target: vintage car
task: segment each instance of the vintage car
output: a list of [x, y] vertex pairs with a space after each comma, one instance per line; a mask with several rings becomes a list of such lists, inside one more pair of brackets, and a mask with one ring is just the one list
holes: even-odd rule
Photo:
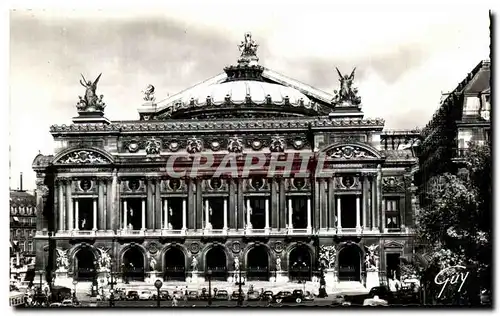
[[260, 299], [264, 301], [272, 301], [273, 297], [273, 292], [269, 290], [268, 290], [266, 291], [265, 291], [261, 294]]
[[199, 298], [199, 296], [198, 291], [189, 291], [187, 297], [188, 300], [198, 300]]
[[250, 301], [256, 301], [260, 300], [260, 293], [256, 291], [249, 291], [247, 294], [247, 300]]
[[139, 295], [139, 300], [149, 300], [153, 299], [153, 292], [149, 290], [143, 290]]
[[214, 299], [215, 300], [227, 301], [229, 299], [229, 295], [227, 291], [225, 290], [220, 290], [215, 294]]
[[132, 300], [139, 300], [139, 295], [137, 291], [133, 290], [129, 290], [127, 293], [127, 300], [131, 301]]

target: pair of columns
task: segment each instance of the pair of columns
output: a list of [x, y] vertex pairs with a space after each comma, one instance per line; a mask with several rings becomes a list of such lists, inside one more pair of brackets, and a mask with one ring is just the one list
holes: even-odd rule
[[[292, 198], [288, 199], [288, 225], [289, 229], [293, 229], [293, 209]], [[307, 229], [310, 230], [311, 228], [311, 200], [309, 197], [307, 200]]]
[[[124, 199], [123, 202], [123, 218], [122, 216], [123, 222], [123, 229], [127, 229], [129, 228], [128, 217], [128, 204], [126, 199]], [[145, 231], [146, 227], [146, 202], [144, 198], [141, 202], [141, 229], [139, 229]]]
[[[211, 230], [212, 226], [210, 220], [210, 204], [208, 199], [205, 199], [205, 208], [204, 206], [205, 214], [205, 230]], [[224, 198], [223, 203], [223, 229], [225, 232], [228, 228], [227, 218], [228, 218], [227, 213], [228, 209], [227, 200], [228, 199]]]
[[[79, 224], [80, 220], [79, 215], [79, 200], [77, 199], [75, 199], [74, 204], [75, 202], [74, 208], [75, 206], [75, 230], [79, 230]], [[93, 199], [93, 226], [92, 230], [96, 231], [97, 229], [97, 199]]]
[[[356, 198], [356, 230], [360, 230], [361, 228], [360, 218], [361, 210], [361, 200], [359, 195], [357, 195]], [[336, 206], [337, 214], [337, 229], [342, 229], [341, 222], [341, 216], [342, 212], [341, 205], [341, 197], [337, 195], [337, 208]], [[363, 227], [366, 227], [366, 216], [364, 216], [363, 219]]]
[[[163, 215], [164, 213], [163, 220], [163, 229], [167, 230], [168, 228], [169, 230], [169, 216], [168, 199], [164, 199], [163, 202]], [[186, 215], [187, 209], [186, 199], [182, 199], [182, 229], [184, 232], [187, 228], [187, 213]]]

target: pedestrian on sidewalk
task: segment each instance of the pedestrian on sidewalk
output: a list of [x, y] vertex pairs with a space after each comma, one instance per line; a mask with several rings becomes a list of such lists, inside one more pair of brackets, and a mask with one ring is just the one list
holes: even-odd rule
[[178, 302], [176, 296], [174, 295], [172, 299], [172, 305], [173, 307], [177, 307], [178, 306]]

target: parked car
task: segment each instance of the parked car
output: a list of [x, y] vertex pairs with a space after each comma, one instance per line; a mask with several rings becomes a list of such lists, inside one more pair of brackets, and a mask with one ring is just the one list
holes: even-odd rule
[[394, 295], [392, 291], [386, 286], [378, 286], [370, 289], [368, 296], [370, 296], [367, 298], [374, 298], [372, 297], [377, 296], [381, 299], [388, 301], [389, 303], [394, 301]]
[[350, 305], [350, 302], [347, 302], [344, 295], [338, 294], [334, 294], [332, 298], [332, 303], [331, 305], [335, 306]]
[[180, 290], [175, 290], [174, 292], [173, 290], [172, 296], [175, 296], [177, 300], [183, 300], [185, 295], [184, 296], [184, 291]]
[[134, 290], [131, 290], [127, 292], [127, 296], [126, 299], [129, 300], [139, 300], [139, 296], [138, 292]]
[[363, 302], [363, 306], [388, 306], [388, 302], [386, 300], [382, 299], [381, 299], [376, 295], [372, 298], [368, 298]]
[[70, 299], [66, 299], [62, 301], [61, 305], [64, 307], [73, 307], [75, 306], [72, 300]]
[[269, 290], [262, 292], [261, 296], [261, 300], [266, 301], [271, 301], [273, 298], [273, 292]]
[[199, 298], [198, 291], [189, 291], [187, 297], [188, 300], [198, 300]]
[[250, 301], [256, 301], [260, 300], [260, 293], [256, 291], [249, 291], [247, 294], [247, 300]]
[[[231, 298], [229, 298], [233, 301], [237, 301], [238, 300], [240, 296], [240, 292], [238, 291], [233, 291], [232, 295], [231, 293]], [[241, 296], [243, 300], [245, 296], [243, 292], [241, 292]]]
[[286, 302], [291, 302], [295, 301], [295, 299], [290, 291], [281, 291], [279, 292], [273, 296], [273, 302], [279, 303]]
[[56, 303], [52, 303], [48, 306], [51, 307], [61, 307], [61, 303], [55, 302]]
[[152, 291], [148, 290], [143, 290], [139, 295], [139, 300], [151, 300], [153, 298], [153, 294]]
[[229, 299], [229, 295], [227, 291], [225, 290], [219, 290], [214, 297], [214, 301], [215, 300], [227, 301]]
[[306, 291], [303, 296], [302, 300], [305, 301], [314, 301], [315, 297], [310, 291]]

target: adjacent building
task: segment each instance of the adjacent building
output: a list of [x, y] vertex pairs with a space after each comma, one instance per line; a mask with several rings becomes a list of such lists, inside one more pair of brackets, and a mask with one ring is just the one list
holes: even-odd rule
[[[282, 283], [301, 279], [312, 280], [323, 271], [329, 285], [343, 281], [356, 281], [367, 287], [394, 277], [399, 278], [399, 260], [412, 253], [413, 199], [412, 171], [417, 162], [412, 145], [420, 137], [416, 131], [384, 131], [384, 120], [365, 118], [357, 89], [352, 86], [355, 73], [340, 75], [341, 87], [331, 95], [258, 64], [257, 45], [247, 33], [240, 47], [241, 55], [236, 64], [225, 68], [223, 72], [175, 95], [156, 102], [154, 86], [146, 88], [143, 105], [138, 104], [138, 120], [125, 121], [105, 119], [103, 97], [96, 94], [97, 81], [84, 83], [88, 89], [77, 105], [78, 114], [71, 125], [50, 126], [56, 149], [54, 155], [38, 155], [32, 164], [37, 176], [37, 212], [36, 261], [37, 269], [52, 273], [57, 282], [85, 281], [105, 276], [112, 269], [123, 279], [151, 282], [158, 278], [171, 282], [203, 283], [209, 272], [212, 279], [232, 282], [241, 274], [244, 279]], [[264, 162], [256, 168], [246, 169], [245, 163], [252, 155], [264, 157]], [[212, 165], [193, 172], [192, 165], [209, 156]], [[286, 171], [282, 161], [293, 161]], [[184, 168], [190, 168], [191, 172], [179, 175]], [[219, 166], [227, 163], [221, 174]]]

